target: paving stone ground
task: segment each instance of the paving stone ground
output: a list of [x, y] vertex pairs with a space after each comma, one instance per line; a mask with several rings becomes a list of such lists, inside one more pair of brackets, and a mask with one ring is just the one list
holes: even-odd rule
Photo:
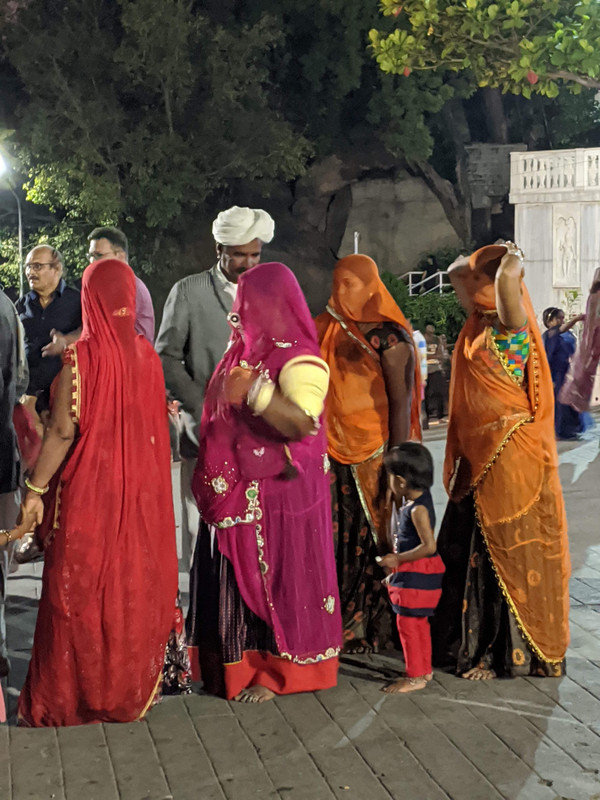
[[[573, 569], [571, 585], [571, 645], [568, 657], [568, 676], [558, 680], [527, 678], [476, 683], [438, 673], [427, 690], [402, 697], [381, 694], [380, 687], [403, 667], [398, 657], [378, 655], [348, 658], [343, 663], [338, 687], [330, 691], [279, 698], [259, 707], [231, 703], [199, 693], [188, 697], [167, 699], [142, 722], [128, 725], [98, 725], [63, 729], [29, 730], [0, 725], [0, 800], [252, 800], [278, 798], [285, 800], [500, 800], [600, 800], [600, 434], [580, 443], [558, 445], [569, 521]], [[41, 582], [41, 564], [10, 576], [8, 616], [12, 669], [7, 692], [12, 713], [25, 675]], [[439, 476], [444, 443], [442, 427], [432, 427], [427, 437], [439, 470], [434, 494], [439, 512], [445, 503]]]

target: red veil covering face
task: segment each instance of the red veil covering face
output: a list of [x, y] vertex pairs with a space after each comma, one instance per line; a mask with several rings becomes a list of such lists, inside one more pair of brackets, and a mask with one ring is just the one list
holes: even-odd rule
[[485, 319], [486, 312], [495, 311], [494, 273], [507, 249], [503, 246], [489, 246], [476, 251], [470, 259], [471, 272], [464, 289], [476, 308], [464, 325], [454, 350], [450, 395], [450, 413], [444, 472], [445, 485], [451, 500], [458, 502], [472, 491], [479, 523], [497, 578], [508, 604], [529, 644], [538, 657], [549, 664], [563, 661], [568, 643], [568, 596], [569, 559], [565, 511], [559, 478], [554, 429], [554, 410], [552, 381], [542, 339], [527, 290], [523, 286], [523, 303], [527, 316], [530, 338], [530, 354], [524, 384], [520, 385], [508, 374], [495, 354], [490, 325]]
[[161, 677], [165, 648], [172, 624], [177, 588], [177, 569], [170, 473], [170, 455], [164, 382], [160, 362], [151, 345], [134, 331], [135, 279], [131, 268], [118, 260], [103, 260], [85, 269], [82, 286], [83, 332], [80, 341], [64, 354], [73, 371], [72, 414], [79, 433], [48, 499], [43, 535], [46, 550], [43, 587], [29, 673], [18, 704], [21, 721], [34, 726], [57, 726], [109, 721], [131, 721], [141, 718], [150, 705]]

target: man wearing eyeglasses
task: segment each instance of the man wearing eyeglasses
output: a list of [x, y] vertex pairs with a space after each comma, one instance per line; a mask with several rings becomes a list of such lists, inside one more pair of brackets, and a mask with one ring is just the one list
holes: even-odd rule
[[[89, 248], [88, 256], [90, 263], [106, 259], [115, 259], [129, 264], [128, 241], [126, 235], [116, 227], [108, 226], [95, 228], [88, 236]], [[136, 314], [134, 326], [136, 333], [143, 335], [150, 343], [154, 344], [155, 317], [150, 293], [143, 281], [136, 275]], [[77, 341], [81, 333], [81, 328], [68, 334], [59, 329], [55, 329], [52, 333], [52, 342], [43, 350], [43, 356], [60, 355], [67, 346]]]
[[17, 300], [16, 307], [25, 331], [25, 346], [29, 370], [29, 385], [26, 393], [29, 399], [26, 404], [30, 410], [40, 412], [48, 409], [50, 385], [61, 368], [61, 358], [57, 355], [46, 354], [45, 350], [52, 340], [52, 335], [55, 330], [71, 333], [81, 327], [81, 300], [79, 291], [67, 286], [63, 277], [63, 258], [59, 251], [46, 244], [33, 248], [26, 257], [25, 272], [31, 291]]
[[[88, 236], [89, 246], [89, 259], [92, 263], [99, 260], [110, 258], [114, 258], [128, 263], [128, 241], [126, 235], [120, 230], [111, 226], [95, 228]], [[136, 275], [136, 308], [135, 329], [137, 333], [142, 334], [152, 345], [154, 342], [155, 318], [150, 293], [143, 281]]]

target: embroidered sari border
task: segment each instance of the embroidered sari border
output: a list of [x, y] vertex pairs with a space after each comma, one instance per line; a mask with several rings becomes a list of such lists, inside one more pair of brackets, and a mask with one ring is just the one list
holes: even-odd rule
[[525, 625], [521, 617], [506, 585], [500, 574], [491, 552], [489, 545], [487, 533], [481, 521], [476, 495], [474, 495], [474, 505], [476, 518], [480, 529], [493, 570], [503, 595], [511, 612], [517, 623], [519, 629], [536, 656], [546, 663], [555, 664], [563, 663], [566, 654], [559, 658], [551, 658], [545, 655], [534, 640]]
[[350, 465], [351, 472], [353, 476], [359, 497], [360, 501], [362, 507], [370, 527], [372, 536], [376, 544], [379, 540], [379, 538], [374, 523], [366, 498], [357, 473], [357, 465]]
[[[534, 423], [539, 403], [537, 350], [533, 341], [531, 341], [530, 355], [533, 372], [534, 406], [531, 415], [513, 425], [503, 438], [500, 444], [479, 475], [472, 483], [470, 488], [473, 493], [474, 506], [477, 523], [481, 532], [490, 561], [499, 586], [506, 601], [509, 609], [517, 623], [519, 629], [536, 656], [546, 663], [557, 664], [562, 662], [565, 656], [555, 659], [546, 656], [533, 639], [521, 617], [514, 601], [499, 571], [491, 551], [489, 544], [488, 534], [483, 524], [478, 502], [477, 489], [514, 435], [524, 424]], [[524, 513], [528, 512], [534, 504], [530, 504]]]
[[162, 680], [162, 667], [159, 671], [158, 677], [156, 683], [148, 701], [147, 702], [139, 716], [137, 717], [137, 721], [141, 720], [144, 718], [151, 707], [156, 697], [160, 687]]
[[327, 304], [326, 310], [340, 325], [346, 334], [364, 350], [379, 364], [380, 361], [376, 353], [369, 345], [362, 341], [354, 334], [350, 330], [346, 321]]
[[[300, 665], [308, 665], [317, 664], [337, 657], [341, 651], [341, 647], [331, 648], [327, 649], [324, 654], [317, 654], [316, 656], [303, 659], [295, 657], [288, 653], [272, 654], [274, 653], [266, 653], [270, 658], [279, 659], [286, 663], [291, 662]], [[234, 666], [243, 663], [243, 658], [236, 661], [230, 662], [224, 662], [224, 666]], [[253, 652], [262, 654], [266, 651], [254, 650], [243, 652]]]
[[79, 367], [77, 350], [76, 346], [72, 346], [70, 351], [72, 356], [71, 362], [72, 376], [72, 392], [71, 413], [74, 421], [77, 425], [79, 422], [81, 407], [81, 379]]

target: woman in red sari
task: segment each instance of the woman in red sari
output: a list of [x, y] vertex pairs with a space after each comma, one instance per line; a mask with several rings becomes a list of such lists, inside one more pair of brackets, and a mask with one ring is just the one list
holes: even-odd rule
[[160, 362], [149, 342], [135, 332], [135, 276], [125, 263], [109, 259], [89, 266], [84, 273], [82, 289], [83, 331], [80, 340], [65, 352], [63, 367], [55, 386], [52, 414], [39, 457], [28, 482], [19, 534], [40, 523], [45, 555], [43, 586], [29, 671], [19, 702], [19, 722], [34, 727], [133, 721], [143, 717], [153, 702], [162, 674], [165, 647], [171, 628], [177, 589], [177, 569], [170, 475], [170, 455], [164, 382]]

